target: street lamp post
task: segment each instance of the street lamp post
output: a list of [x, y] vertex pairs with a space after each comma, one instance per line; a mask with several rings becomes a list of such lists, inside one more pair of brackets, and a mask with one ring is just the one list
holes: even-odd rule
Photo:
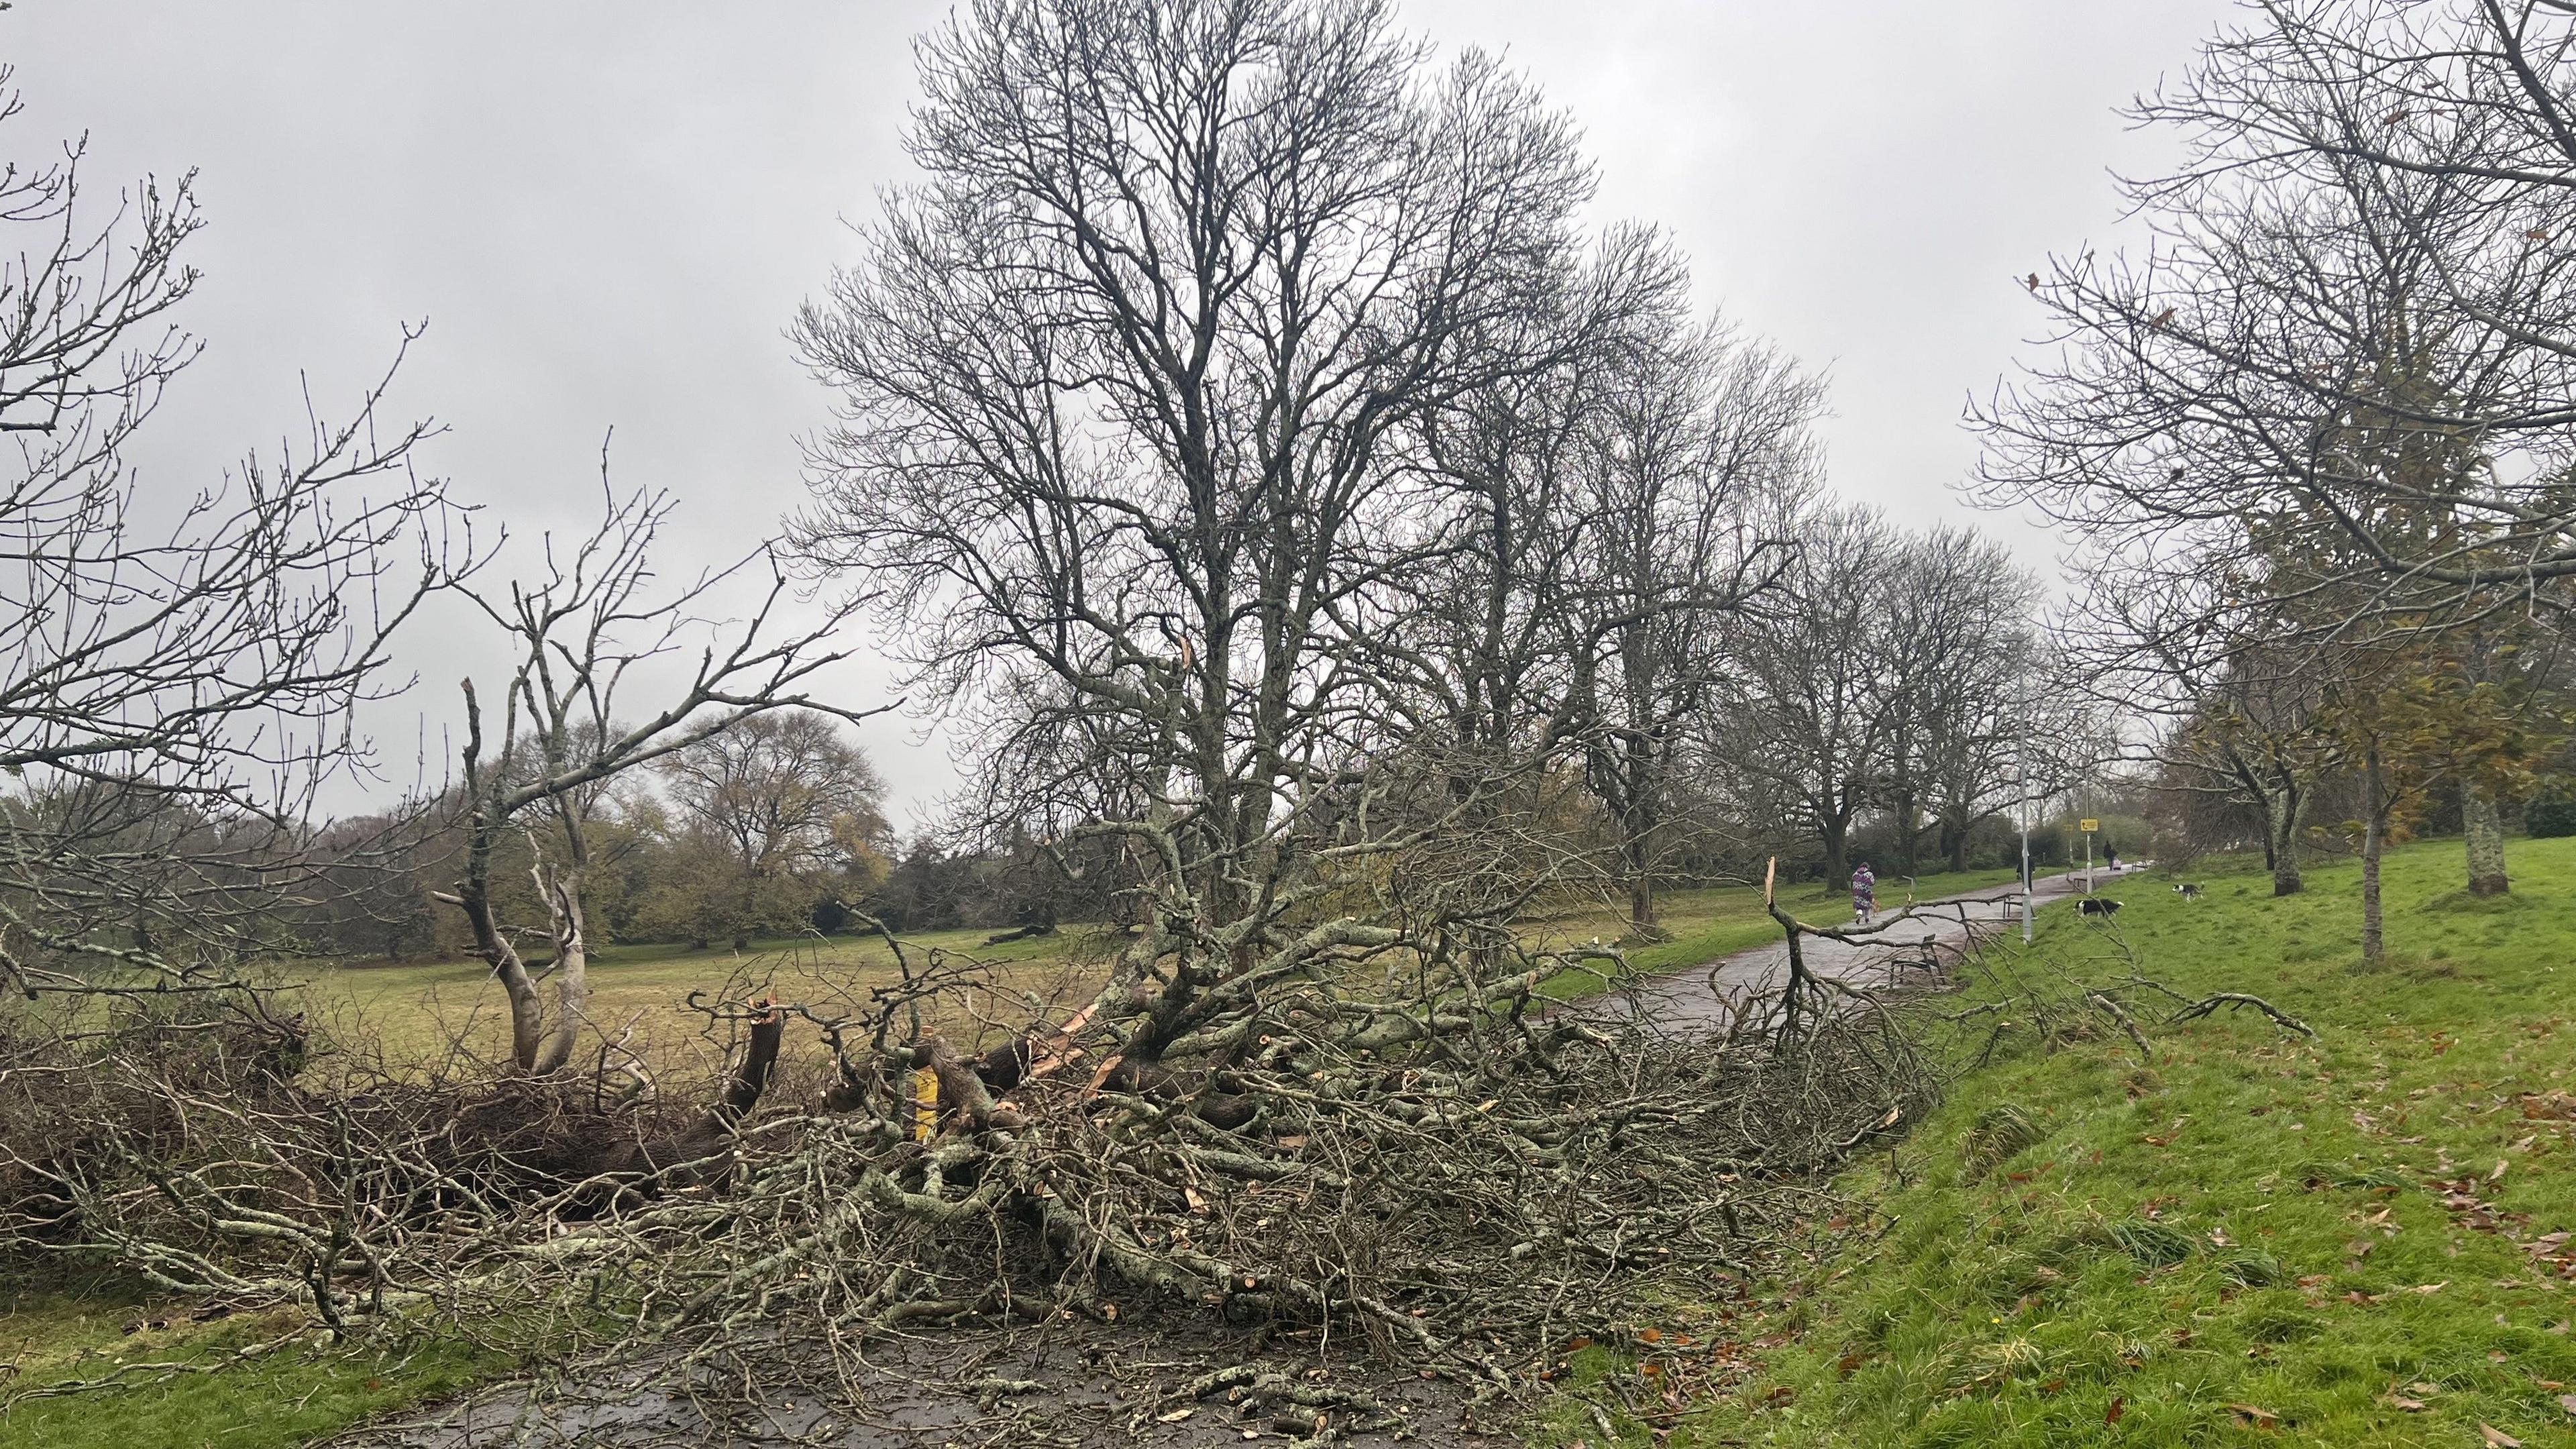
[[2024, 944], [2028, 946], [2033, 940], [2033, 917], [2035, 904], [2029, 838], [2029, 802], [2026, 773], [2024, 771], [2020, 792], [2021, 798], [2018, 811], [2021, 839], [2022, 931]]

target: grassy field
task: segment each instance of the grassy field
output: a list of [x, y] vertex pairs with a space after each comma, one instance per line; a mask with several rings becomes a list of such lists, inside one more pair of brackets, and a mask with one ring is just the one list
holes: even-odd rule
[[[1773, 1285], [1741, 1309], [1697, 1313], [1712, 1329], [1663, 1373], [1733, 1386], [1679, 1416], [1670, 1445], [2576, 1445], [2576, 1281], [2567, 1277], [2576, 1193], [2576, 840], [2514, 843], [2514, 894], [2488, 902], [2464, 896], [2459, 843], [2431, 841], [2394, 853], [2387, 867], [2390, 961], [2365, 971], [2357, 958], [2357, 869], [2317, 868], [2306, 895], [2276, 900], [2254, 875], [2208, 875], [2209, 898], [2185, 903], [2149, 876], [2128, 887], [2119, 924], [2148, 974], [2184, 991], [2251, 990], [2315, 1026], [2313, 1044], [2250, 1014], [2156, 1030], [2150, 1065], [2117, 1037], [1999, 1058], [1955, 1084], [1950, 1101], [1900, 1149], [1841, 1184], [1882, 1209], [1829, 1233], [1812, 1277]], [[2040, 1138], [1990, 1172], [1971, 1172], [1964, 1147], [1981, 1114], [2005, 1103], [2024, 1109]], [[2042, 936], [2094, 929], [2053, 911]], [[1593, 1351], [1589, 1373], [1638, 1373]], [[1623, 1419], [1626, 1442], [1648, 1443], [1637, 1419]]]
[[[683, 1005], [691, 991], [740, 994], [773, 988], [785, 999], [822, 1003], [900, 979], [892, 953], [878, 939], [843, 936], [754, 942], [748, 951], [686, 949], [675, 945], [611, 945], [598, 950], [589, 969], [590, 1017], [606, 1039], [632, 1031], [637, 1044], [654, 1053], [681, 1050], [705, 1038], [705, 1019]], [[423, 963], [338, 965], [318, 968], [311, 977], [316, 1006], [341, 1033], [380, 1038], [389, 1059], [418, 1059], [458, 1040], [486, 1053], [505, 1054], [508, 1036], [507, 1005], [488, 967], [476, 960]], [[1062, 1014], [1085, 996], [1116, 941], [1097, 931], [1072, 926], [1056, 933], [986, 947], [986, 930], [932, 932], [904, 939], [917, 968], [937, 952], [961, 953], [996, 966], [994, 984], [1012, 994], [1035, 993], [1043, 1004], [1036, 1014]], [[1014, 1020], [1033, 1014], [1025, 1001], [1013, 1001], [989, 1013]], [[957, 1035], [973, 1038], [978, 1030], [970, 1020]]]
[[[292, 1331], [299, 1321], [293, 1313], [247, 1313], [210, 1323], [165, 1320], [153, 1309], [117, 1295], [0, 1293], [0, 1396], [27, 1388], [126, 1373], [131, 1387], [18, 1401], [0, 1421], [0, 1443], [12, 1449], [155, 1449], [164, 1446], [226, 1446], [230, 1449], [288, 1449], [366, 1418], [429, 1400], [509, 1369], [508, 1363], [444, 1342], [381, 1353], [324, 1352], [297, 1340], [245, 1360], [238, 1355]], [[220, 1363], [221, 1372], [195, 1372]]]
[[[675, 945], [612, 945], [599, 950], [590, 968], [591, 1016], [607, 1038], [628, 1032], [655, 1051], [683, 1050], [702, 1040], [704, 1020], [682, 1007], [687, 994], [774, 987], [782, 997], [813, 1001], [892, 982], [898, 975], [891, 953], [876, 938], [843, 937], [756, 941], [748, 951], [686, 949]], [[486, 966], [468, 960], [430, 963], [340, 965], [318, 969], [312, 977], [319, 1009], [345, 1033], [378, 1037], [391, 1059], [420, 1058], [459, 1040], [489, 1054], [507, 1045], [507, 1007]], [[1071, 925], [1055, 934], [985, 947], [988, 930], [933, 932], [904, 938], [919, 960], [935, 951], [960, 953], [997, 965], [996, 984], [1017, 997], [1033, 991], [1045, 1005], [1039, 1014], [1063, 1015], [1086, 998], [1118, 941], [1096, 930]], [[1729, 886], [1665, 892], [1658, 911], [1670, 939], [1629, 949], [1631, 962], [1648, 973], [1685, 968], [1773, 940], [1777, 933], [1752, 888]], [[1561, 945], [1594, 937], [1615, 941], [1627, 925], [1621, 910], [1602, 904], [1560, 912], [1528, 928], [1532, 942]], [[2011, 870], [1925, 876], [1912, 889], [1925, 900], [2009, 881]], [[1839, 920], [1844, 890], [1803, 883], [1786, 896], [1791, 906], [1811, 916]], [[1568, 996], [1600, 990], [1598, 977], [1570, 972], [1550, 985], [1549, 995]], [[1881, 883], [1881, 901], [1890, 907], [1903, 902], [1906, 882], [1892, 878]], [[1030, 1014], [1023, 998], [988, 1013], [1013, 1021]]]

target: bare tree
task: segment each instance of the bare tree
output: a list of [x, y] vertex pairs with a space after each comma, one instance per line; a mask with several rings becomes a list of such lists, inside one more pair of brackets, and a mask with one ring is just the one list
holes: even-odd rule
[[1585, 452], [1581, 547], [1569, 602], [1578, 632], [1573, 704], [1585, 724], [1587, 778], [1615, 825], [1618, 875], [1627, 892], [1632, 933], [1656, 934], [1654, 892], [1674, 808], [1672, 772], [1690, 719], [1708, 707], [1724, 663], [1716, 618], [1776, 583], [1789, 564], [1785, 542], [1762, 525], [1794, 510], [1814, 486], [1818, 453], [1811, 427], [1823, 408], [1823, 388], [1782, 354], [1713, 322], [1645, 338], [1602, 402]]
[[1963, 869], [1970, 833], [2014, 802], [2008, 779], [2016, 759], [2028, 758], [2030, 736], [2054, 726], [2041, 710], [2032, 615], [2036, 582], [2013, 565], [2004, 546], [1967, 530], [1944, 528], [1905, 542], [1888, 563], [1879, 587], [1880, 624], [1870, 647], [1879, 658], [1887, 692], [1886, 775], [1882, 793], [1904, 863], [1913, 869], [1927, 828], [1937, 833], [1936, 848], [1952, 869]]
[[1193, 5], [1155, 21], [1141, 7], [984, 4], [926, 43], [913, 147], [928, 180], [895, 196], [862, 265], [798, 323], [807, 356], [845, 398], [842, 423], [817, 450], [821, 501], [801, 536], [811, 558], [878, 578], [923, 690], [962, 703], [1007, 691], [1130, 751], [1145, 809], [1083, 828], [1131, 840], [1152, 868], [1153, 924], [1127, 948], [1092, 1018], [1133, 1061], [1233, 1040], [1259, 1019], [1264, 991], [1393, 943], [1393, 929], [1352, 914], [1289, 927], [1327, 897], [1321, 864], [1385, 849], [1361, 749], [1380, 729], [1403, 580], [1450, 548], [1443, 491], [1390, 466], [1389, 438], [1421, 414], [1545, 362], [1494, 342], [1559, 286], [1576, 248], [1569, 218], [1591, 184], [1564, 123], [1493, 62], [1473, 55], [1434, 75], [1377, 4], [1254, 3]]
[[[197, 279], [180, 252], [199, 224], [189, 177], [165, 190], [148, 179], [105, 212], [83, 200], [78, 145], [57, 163], [0, 169], [0, 230], [15, 240], [0, 267], [0, 427], [16, 448], [0, 479], [0, 563], [14, 579], [0, 594], [0, 766], [12, 783], [0, 810], [0, 977], [27, 998], [133, 988], [231, 995], [243, 961], [286, 944], [288, 894], [321, 886], [304, 823], [322, 786], [371, 768], [367, 749], [348, 729], [350, 707], [388, 688], [387, 638], [447, 573], [435, 532], [454, 520], [437, 485], [413, 476], [409, 459], [427, 424], [379, 432], [380, 380], [339, 424], [310, 413], [308, 437], [267, 457], [255, 455], [192, 495], [141, 489], [124, 456], [168, 387], [198, 355], [198, 343], [170, 319]], [[0, 125], [17, 117], [17, 93], [0, 94]]]
[[1922, 836], [1937, 823], [1943, 855], [1964, 849], [1966, 832], [1997, 809], [2005, 767], [2021, 727], [2016, 706], [2029, 695], [2020, 676], [2028, 666], [2027, 622], [2034, 586], [2014, 569], [2002, 547], [1965, 530], [1945, 529], [1902, 542], [1885, 564], [1873, 605], [1879, 619], [1864, 647], [1873, 657], [1886, 688], [1886, 756], [1881, 798], [1891, 815], [1894, 842], [1907, 868], [1915, 866]]
[[1889, 701], [1874, 640], [1885, 623], [1878, 584], [1900, 555], [1901, 541], [1874, 512], [1854, 507], [1829, 507], [1806, 512], [1787, 527], [1799, 546], [1777, 593], [1730, 630], [1726, 648], [1736, 681], [1714, 726], [1720, 733], [1717, 749], [1747, 776], [1753, 794], [1777, 799], [1820, 843], [1825, 876], [1838, 880], [1850, 869], [1849, 842], [1854, 823], [1880, 792], [1887, 744]]
[[[2576, 503], [2566, 486], [2576, 421], [2565, 402], [2576, 374], [2576, 255], [2558, 243], [2576, 217], [2576, 158], [2562, 112], [2572, 70], [2568, 11], [2546, 0], [2265, 0], [2251, 23], [2220, 35], [2181, 82], [2137, 103], [2137, 118], [2178, 134], [2191, 158], [2179, 174], [2124, 184], [2159, 239], [2143, 258], [2079, 253], [2029, 277], [2061, 352], [1975, 414], [1990, 443], [1980, 485], [1988, 502], [2033, 505], [2079, 531], [2090, 572], [2132, 592], [2190, 595], [2200, 578], [2225, 577], [2205, 621], [2166, 607], [2167, 621], [2217, 640], [2249, 632], [2224, 613], [2278, 600], [2313, 634], [2458, 628], [2506, 611], [2562, 614], [2576, 560], [2568, 530]], [[2152, 646], [2169, 654], [2194, 642], [2168, 636]]]
[[[499, 720], [487, 722], [485, 699], [470, 677], [464, 683], [466, 740], [461, 755], [466, 833], [462, 880], [439, 897], [463, 911], [479, 953], [503, 985], [512, 1016], [512, 1060], [523, 1070], [545, 1076], [567, 1064], [584, 1024], [591, 939], [583, 898], [593, 812], [616, 777], [680, 754], [769, 711], [802, 706], [860, 719], [868, 713], [824, 704], [806, 690], [814, 675], [845, 656], [828, 643], [854, 603], [792, 628], [773, 623], [789, 594], [786, 577], [766, 551], [728, 569], [708, 572], [657, 598], [650, 553], [675, 504], [664, 494], [607, 492], [603, 477], [603, 518], [590, 535], [566, 546], [544, 540], [542, 572], [532, 580], [470, 586], [467, 591], [508, 641], [513, 661], [499, 691]], [[501, 846], [512, 833], [524, 833], [534, 852], [532, 870], [546, 917], [541, 934], [551, 949], [552, 1009], [495, 900], [494, 868]], [[660, 657], [688, 651], [697, 657], [639, 723], [628, 704], [629, 676]], [[754, 568], [766, 570], [765, 588], [747, 617], [730, 625], [702, 615], [723, 586]]]

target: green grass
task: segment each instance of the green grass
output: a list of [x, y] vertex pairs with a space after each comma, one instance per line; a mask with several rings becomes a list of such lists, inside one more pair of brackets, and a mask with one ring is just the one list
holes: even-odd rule
[[[2576, 840], [2516, 842], [2514, 896], [2493, 902], [2464, 897], [2459, 843], [2430, 841], [2393, 853], [2386, 871], [2391, 962], [2366, 972], [2357, 960], [2357, 869], [2347, 864], [2312, 871], [2307, 895], [2272, 899], [2266, 878], [2205, 873], [2209, 898], [2186, 904], [2150, 876], [2126, 888], [2120, 925], [2148, 974], [2184, 992], [2253, 991], [2314, 1025], [2312, 1044], [2249, 1014], [2154, 1030], [2150, 1066], [2114, 1034], [2049, 1053], [2025, 1048], [1965, 1077], [1902, 1149], [1840, 1184], [1884, 1212], [1829, 1235], [1812, 1275], [1768, 1286], [1750, 1305], [1702, 1310], [1717, 1325], [1697, 1379], [1728, 1387], [1680, 1415], [1671, 1445], [2484, 1445], [2483, 1424], [2531, 1446], [2575, 1445], [2576, 1287], [2524, 1246], [2576, 1223]], [[2042, 915], [2042, 946], [2092, 928], [2056, 910]], [[2034, 1130], [1994, 1136], [2003, 1107], [2016, 1107]]]
[[[370, 1416], [394, 1412], [453, 1391], [508, 1368], [498, 1357], [445, 1342], [429, 1342], [398, 1351], [331, 1351], [299, 1340], [214, 1373], [143, 1370], [129, 1373], [125, 1387], [46, 1398], [21, 1398], [0, 1415], [0, 1443], [12, 1449], [143, 1449], [147, 1446], [220, 1446], [224, 1449], [288, 1449]], [[293, 1330], [299, 1320], [291, 1313], [249, 1313], [202, 1324], [186, 1320], [187, 1306], [150, 1305], [119, 1297], [57, 1292], [0, 1297], [0, 1398], [64, 1381], [102, 1378], [129, 1366], [166, 1365], [202, 1367]]]

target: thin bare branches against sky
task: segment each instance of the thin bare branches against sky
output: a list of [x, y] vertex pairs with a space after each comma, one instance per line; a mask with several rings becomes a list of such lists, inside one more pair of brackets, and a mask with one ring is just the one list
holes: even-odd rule
[[[141, 462], [151, 487], [188, 491], [217, 479], [223, 459], [301, 430], [304, 380], [326, 410], [351, 400], [391, 357], [404, 322], [429, 321], [391, 407], [449, 425], [425, 458], [470, 500], [506, 507], [516, 532], [581, 523], [597, 496], [600, 441], [612, 427], [619, 482], [674, 488], [701, 563], [751, 547], [802, 494], [797, 437], [823, 420], [826, 397], [800, 374], [780, 333], [795, 306], [856, 250], [848, 231], [908, 169], [897, 139], [912, 92], [910, 39], [947, 13], [928, 0], [772, 0], [740, 6], [566, 0], [388, 5], [319, 0], [22, 0], [0, 19], [0, 47], [30, 105], [17, 137], [88, 134], [93, 187], [197, 169], [210, 224], [194, 246], [206, 278], [183, 321], [212, 347], [170, 400]], [[1957, 425], [1963, 401], [2005, 372], [2038, 314], [2014, 281], [2047, 253], [2119, 236], [2108, 168], [2150, 169], [2159, 161], [2114, 108], [2180, 65], [2232, 7], [2220, 0], [1987, 0], [1805, 4], [1771, 0], [1405, 0], [1406, 21], [1443, 45], [1503, 50], [1582, 121], [1601, 169], [1600, 218], [1660, 221], [1694, 256], [1701, 297], [1831, 375], [1830, 470], [1836, 490], [1916, 524], [1950, 515], [1975, 444]], [[878, 722], [869, 736], [902, 807], [928, 803], [955, 778], [921, 723]], [[399, 757], [416, 729], [434, 739], [471, 642], [432, 629], [412, 662], [438, 686], [375, 725]], [[864, 705], [886, 693], [883, 671], [853, 670], [844, 685]], [[2036, 562], [2051, 552], [2042, 535], [2008, 534]]]

